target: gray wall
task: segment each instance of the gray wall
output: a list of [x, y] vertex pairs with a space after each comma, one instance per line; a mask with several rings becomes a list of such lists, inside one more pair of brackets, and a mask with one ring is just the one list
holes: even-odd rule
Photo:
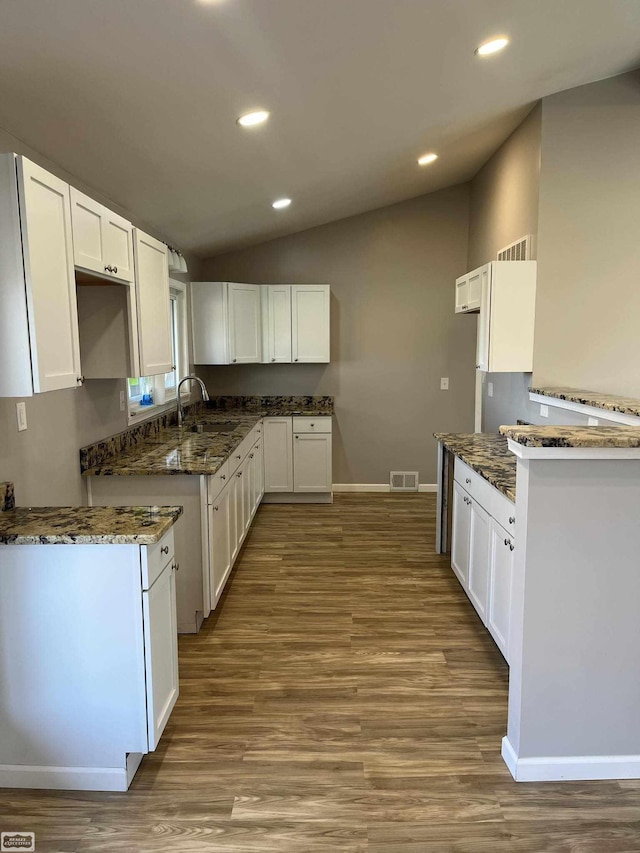
[[[205, 261], [203, 267], [204, 280], [233, 280], [260, 283], [331, 283], [332, 361], [327, 365], [198, 367], [211, 394], [332, 394], [336, 399], [334, 446], [334, 483], [388, 483], [390, 470], [419, 470], [421, 483], [436, 482], [434, 431], [472, 431], [473, 422], [475, 318], [453, 315], [453, 280], [467, 269], [468, 185], [462, 185]], [[450, 377], [450, 391], [439, 391], [442, 376]]]
[[565, 385], [585, 389], [640, 397], [640, 359], [638, 355], [638, 321], [640, 310], [640, 72], [634, 72], [544, 98], [542, 118], [542, 155], [534, 375], [536, 383]]
[[[472, 180], [469, 231], [468, 269], [473, 269], [496, 258], [499, 250], [519, 238], [528, 234], [536, 235], [538, 228], [538, 208], [541, 138], [541, 108], [539, 103]], [[483, 393], [483, 431], [495, 432], [500, 424], [515, 423], [518, 418], [535, 422], [535, 412], [529, 407], [528, 392], [531, 374], [488, 374], [484, 376]], [[493, 397], [487, 396], [488, 382], [493, 384]], [[532, 258], [536, 258], [536, 242], [534, 238]]]
[[[0, 397], [0, 480], [14, 480], [16, 490], [17, 505], [75, 505], [87, 502], [84, 487], [80, 476], [78, 452], [80, 446], [125, 429], [128, 417], [119, 409], [119, 391], [125, 387], [125, 381], [95, 380], [87, 382], [83, 388], [39, 394], [26, 399], [28, 430], [18, 433], [16, 418], [16, 399]], [[8, 133], [0, 129], [0, 151], [21, 153], [108, 206], [141, 227], [146, 227], [133, 214], [79, 181]], [[197, 274], [198, 260], [188, 256], [189, 268]]]

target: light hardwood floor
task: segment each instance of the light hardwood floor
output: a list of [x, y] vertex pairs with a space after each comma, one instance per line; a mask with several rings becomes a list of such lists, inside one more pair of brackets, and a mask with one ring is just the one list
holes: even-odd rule
[[180, 638], [181, 696], [157, 751], [145, 759], [127, 795], [0, 791], [0, 830], [36, 830], [38, 852], [92, 853], [150, 851], [237, 853], [303, 853], [315, 851], [390, 853], [627, 853], [640, 850], [640, 782], [514, 784], [499, 754], [506, 725], [508, 668], [467, 600], [445, 559], [434, 555], [435, 495], [338, 495], [333, 506], [261, 506], [222, 603], [198, 636]]

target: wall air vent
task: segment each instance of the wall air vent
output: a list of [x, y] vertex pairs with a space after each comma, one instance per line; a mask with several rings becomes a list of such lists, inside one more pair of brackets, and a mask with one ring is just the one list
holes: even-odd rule
[[522, 261], [532, 259], [533, 239], [533, 235], [527, 235], [498, 251], [497, 258], [498, 261]]
[[390, 491], [418, 492], [418, 472], [397, 472], [392, 471], [390, 474]]

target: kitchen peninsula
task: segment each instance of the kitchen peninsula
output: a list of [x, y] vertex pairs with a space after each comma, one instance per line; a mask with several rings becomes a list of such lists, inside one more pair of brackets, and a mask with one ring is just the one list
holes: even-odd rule
[[[640, 574], [636, 568], [640, 544], [637, 508], [640, 503], [640, 429], [634, 425], [601, 426], [501, 426], [499, 435], [437, 435], [441, 462], [449, 451], [453, 455], [452, 566], [471, 600], [504, 653], [510, 666], [508, 731], [502, 746], [503, 757], [516, 781], [640, 778], [640, 736], [636, 725], [640, 707], [640, 684], [637, 655], [640, 638], [637, 603], [640, 599]], [[497, 497], [510, 500], [512, 528], [507, 530]], [[442, 465], [440, 505], [447, 509], [443, 493], [452, 467]], [[495, 618], [500, 615], [507, 632], [496, 637]], [[477, 602], [481, 588], [485, 594], [484, 611]], [[467, 575], [460, 578], [460, 565], [466, 566]]]

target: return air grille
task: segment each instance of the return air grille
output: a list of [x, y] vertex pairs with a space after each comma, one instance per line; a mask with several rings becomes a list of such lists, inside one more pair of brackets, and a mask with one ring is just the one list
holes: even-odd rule
[[522, 261], [531, 259], [532, 245], [533, 238], [532, 235], [527, 235], [504, 248], [498, 251], [497, 257], [498, 261]]
[[392, 471], [390, 474], [390, 491], [407, 491], [418, 492], [418, 472], [397, 472]]

